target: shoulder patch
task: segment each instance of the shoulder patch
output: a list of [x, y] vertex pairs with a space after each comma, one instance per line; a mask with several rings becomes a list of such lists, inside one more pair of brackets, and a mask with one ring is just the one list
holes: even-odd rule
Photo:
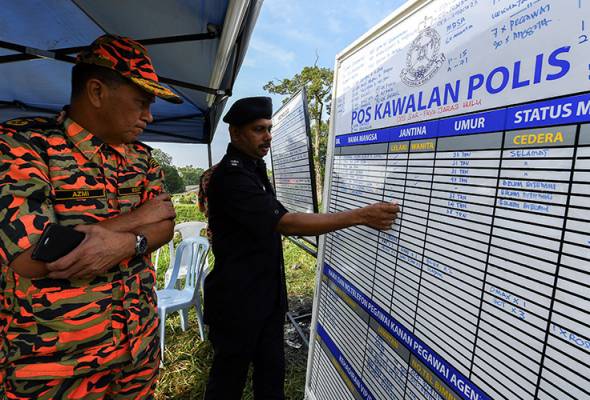
[[13, 129], [17, 131], [21, 131], [31, 129], [40, 129], [53, 128], [58, 127], [57, 121], [53, 118], [43, 117], [28, 117], [26, 118], [18, 118], [9, 120], [2, 123], [3, 126]]
[[149, 161], [149, 167], [152, 168], [160, 167], [160, 165], [157, 161], [153, 156], [150, 156]]

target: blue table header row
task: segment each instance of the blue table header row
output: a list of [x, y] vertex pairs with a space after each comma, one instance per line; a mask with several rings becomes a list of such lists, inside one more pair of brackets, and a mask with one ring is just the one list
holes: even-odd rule
[[563, 125], [581, 123], [590, 121], [590, 92], [585, 94], [543, 101], [502, 109], [412, 124], [336, 136], [336, 147], [359, 145], [441, 137], [465, 135], [557, 125]]

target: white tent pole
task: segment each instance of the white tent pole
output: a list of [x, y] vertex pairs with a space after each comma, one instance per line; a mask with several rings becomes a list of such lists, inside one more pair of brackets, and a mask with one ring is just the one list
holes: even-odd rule
[[212, 164], [212, 156], [211, 147], [211, 143], [209, 143], [207, 144], [208, 152], [208, 160], [209, 168], [211, 168]]
[[[223, 29], [217, 53], [215, 58], [215, 62], [209, 83], [209, 87], [217, 89], [220, 85], [230, 59], [234, 45], [241, 29], [243, 20], [250, 4], [250, 0], [230, 0], [223, 25]], [[207, 96], [208, 105], [210, 108], [217, 96], [211, 94]]]

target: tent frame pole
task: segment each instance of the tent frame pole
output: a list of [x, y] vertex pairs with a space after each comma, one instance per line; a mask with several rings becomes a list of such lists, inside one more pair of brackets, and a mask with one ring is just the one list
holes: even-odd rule
[[210, 169], [212, 166], [212, 156], [211, 147], [211, 143], [207, 143], [208, 153], [208, 163]]

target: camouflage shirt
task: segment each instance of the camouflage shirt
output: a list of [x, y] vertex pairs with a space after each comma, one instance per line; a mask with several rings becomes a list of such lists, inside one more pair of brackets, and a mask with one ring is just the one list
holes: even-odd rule
[[208, 189], [211, 176], [215, 170], [219, 166], [216, 164], [203, 172], [199, 180], [198, 199], [198, 206], [200, 211], [208, 218]]
[[127, 259], [103, 275], [90, 279], [27, 279], [7, 267], [17, 256], [37, 242], [45, 226], [52, 221], [67, 226], [96, 223], [132, 210], [162, 192], [162, 174], [159, 166], [151, 157], [149, 147], [138, 142], [132, 144], [115, 146], [108, 145], [69, 118], [60, 126], [55, 121], [42, 118], [28, 118], [8, 121], [0, 126], [0, 371], [14, 378], [35, 379], [75, 376], [139, 359], [156, 341], [158, 323], [155, 290], [155, 272], [148, 256]]
[[[198, 205], [199, 209], [204, 215], [208, 219], [209, 215], [208, 206], [208, 192], [209, 184], [211, 176], [219, 164], [215, 164], [204, 172], [201, 176], [199, 182], [198, 201]], [[206, 232], [207, 238], [211, 241], [212, 239], [212, 233], [208, 224], [207, 227]]]

